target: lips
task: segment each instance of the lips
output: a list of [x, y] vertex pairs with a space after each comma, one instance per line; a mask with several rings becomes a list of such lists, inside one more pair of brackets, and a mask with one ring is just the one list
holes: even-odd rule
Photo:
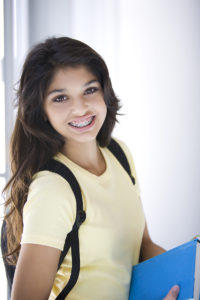
[[89, 126], [92, 122], [94, 120], [95, 116], [89, 116], [89, 117], [78, 119], [80, 120], [75, 120], [69, 123], [70, 126], [78, 128], [83, 128]]

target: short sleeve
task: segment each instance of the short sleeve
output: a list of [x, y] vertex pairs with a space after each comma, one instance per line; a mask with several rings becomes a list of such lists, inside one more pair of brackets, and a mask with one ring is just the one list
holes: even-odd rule
[[67, 235], [71, 230], [74, 223], [76, 212], [76, 200], [72, 190], [68, 182], [58, 174], [47, 171], [43, 171], [37, 173], [34, 177], [29, 189], [28, 197], [23, 210], [23, 231], [21, 244], [30, 243], [44, 245], [54, 247], [63, 250], [65, 239]]
[[140, 187], [138, 181], [138, 179], [135, 167], [134, 161], [131, 153], [126, 144], [120, 140], [116, 139], [115, 139], [119, 145], [120, 145], [124, 152], [127, 158], [131, 169], [131, 173], [132, 175], [135, 179], [135, 185], [136, 191], [139, 197], [140, 195]]

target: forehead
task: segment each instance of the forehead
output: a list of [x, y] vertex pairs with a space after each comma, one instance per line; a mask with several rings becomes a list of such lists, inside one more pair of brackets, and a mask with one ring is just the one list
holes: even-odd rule
[[71, 86], [75, 84], [82, 85], [83, 85], [89, 81], [95, 79], [93, 80], [97, 80], [96, 76], [86, 67], [84, 66], [69, 66], [71, 67], [66, 67], [58, 69], [55, 73], [50, 84], [49, 88], [51, 88], [55, 85], [60, 85], [65, 84]]

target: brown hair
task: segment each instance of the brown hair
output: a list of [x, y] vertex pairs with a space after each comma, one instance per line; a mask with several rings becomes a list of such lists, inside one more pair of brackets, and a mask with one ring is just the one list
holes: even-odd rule
[[16, 264], [19, 253], [21, 236], [23, 227], [22, 211], [27, 198], [28, 190], [33, 174], [37, 172], [41, 167], [61, 149], [64, 144], [64, 140], [62, 136], [54, 130], [50, 123], [44, 120], [43, 101], [48, 87], [55, 73], [59, 68], [82, 65], [86, 66], [97, 78], [100, 83], [102, 88], [107, 109], [107, 114], [103, 125], [98, 134], [97, 139], [100, 146], [104, 147], [108, 145], [116, 120], [117, 113], [119, 109], [119, 101], [115, 95], [111, 83], [108, 70], [104, 61], [101, 56], [90, 47], [82, 42], [71, 38], [65, 37], [56, 38], [54, 37], [48, 39], [44, 42], [37, 45], [32, 49], [28, 55], [24, 64], [20, 81], [17, 97], [18, 112], [14, 129], [11, 140], [11, 145], [10, 149], [11, 155], [11, 163], [12, 177], [5, 187], [4, 191], [8, 196], [5, 204], [7, 215], [5, 216], [7, 228], [7, 246], [8, 250], [7, 261], [12, 264]]

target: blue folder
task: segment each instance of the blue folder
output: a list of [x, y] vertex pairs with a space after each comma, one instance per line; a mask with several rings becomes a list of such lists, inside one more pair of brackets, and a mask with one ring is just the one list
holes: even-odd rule
[[131, 284], [130, 287], [130, 291], [129, 300], [160, 300], [165, 297], [173, 285], [179, 285], [180, 289], [178, 300], [185, 300], [193, 297], [195, 300], [199, 300], [200, 288], [200, 241], [196, 239], [177, 247], [162, 254], [140, 263], [133, 267]]

